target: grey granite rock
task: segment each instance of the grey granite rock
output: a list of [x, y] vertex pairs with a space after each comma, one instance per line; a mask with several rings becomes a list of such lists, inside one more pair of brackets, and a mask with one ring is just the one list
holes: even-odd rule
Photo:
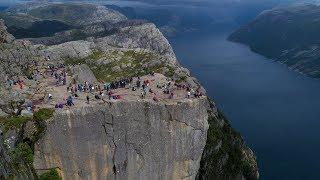
[[76, 81], [81, 83], [86, 82], [93, 84], [97, 82], [97, 80], [96, 78], [88, 66], [84, 64], [80, 65], [75, 65], [70, 67], [70, 69], [72, 73], [73, 77], [75, 77]]
[[85, 107], [74, 110], [59, 111], [53, 120], [47, 123], [47, 132], [43, 139], [37, 144], [36, 149], [34, 165], [36, 169], [43, 169], [55, 167], [60, 167], [64, 178], [67, 179], [194, 179], [197, 173], [203, 149], [205, 145], [208, 126], [207, 120], [208, 116], [207, 112], [208, 106], [206, 98], [191, 100], [188, 100], [173, 104], [168, 104], [149, 102], [145, 101], [119, 102], [97, 106]]
[[14, 38], [12, 35], [7, 32], [7, 29], [5, 25], [3, 20], [1, 18], [0, 21], [0, 43], [9, 43], [13, 42]]

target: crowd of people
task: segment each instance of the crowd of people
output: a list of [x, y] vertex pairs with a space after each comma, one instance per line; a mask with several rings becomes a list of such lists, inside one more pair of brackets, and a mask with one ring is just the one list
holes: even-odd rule
[[[52, 65], [48, 65], [44, 74], [44, 78], [52, 77], [55, 81], [55, 86], [60, 87], [66, 87], [66, 92], [62, 92], [69, 95], [63, 97], [63, 99], [55, 104], [55, 108], [63, 108], [66, 106], [75, 106], [75, 99], [77, 99], [81, 96], [82, 98], [85, 97], [85, 102], [89, 104], [91, 102], [91, 98], [94, 100], [117, 100], [125, 98], [117, 92], [116, 94], [116, 89], [126, 89], [133, 92], [140, 91], [140, 93], [132, 93], [135, 94], [139, 94], [140, 98], [144, 99], [149, 97], [155, 101], [165, 98], [169, 99], [173, 99], [184, 96], [186, 96], [182, 98], [190, 98], [194, 97], [197, 98], [203, 95], [199, 89], [195, 91], [190, 86], [185, 83], [179, 83], [169, 80], [165, 82], [160, 83], [155, 86], [151, 86], [151, 83], [153, 83], [155, 74], [153, 73], [149, 74], [150, 79], [144, 79], [140, 77], [136, 77], [124, 78], [120, 80], [116, 81], [103, 83], [79, 82], [73, 78], [68, 79], [68, 74], [64, 65], [60, 65], [56, 66]], [[7, 86], [12, 86], [17, 83], [22, 90], [23, 88], [24, 82], [19, 80], [19, 81], [14, 82], [8, 78], [7, 82]], [[47, 101], [51, 102], [58, 99], [53, 94], [49, 93], [47, 97]], [[39, 72], [33, 74], [37, 75]], [[38, 78], [34, 78], [35, 80]]]

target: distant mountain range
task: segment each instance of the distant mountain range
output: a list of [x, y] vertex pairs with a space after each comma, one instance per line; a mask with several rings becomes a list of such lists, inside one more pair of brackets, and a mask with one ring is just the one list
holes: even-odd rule
[[26, 4], [20, 5], [12, 7], [0, 12], [0, 19], [3, 19], [8, 27], [8, 31], [12, 34], [17, 38], [38, 38], [42, 37], [53, 36], [55, 33], [70, 30], [83, 28], [87, 26], [102, 22], [111, 24], [119, 22], [128, 18], [116, 11], [107, 8], [103, 6], [98, 6], [87, 4], [71, 4], [69, 5], [61, 4], [31, 3]]
[[262, 13], [250, 23], [242, 27], [230, 35], [229, 40], [245, 44], [249, 46], [254, 51], [268, 57], [287, 65], [292, 69], [300, 72], [314, 78], [320, 78], [320, 41], [319, 37], [320, 23], [320, 6], [308, 4], [310, 5], [293, 6], [282, 8], [277, 8], [265, 11]]

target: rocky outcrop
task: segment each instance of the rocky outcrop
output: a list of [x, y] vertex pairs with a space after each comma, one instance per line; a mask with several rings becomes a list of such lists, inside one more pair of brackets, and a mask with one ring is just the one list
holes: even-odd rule
[[79, 65], [75, 65], [70, 67], [71, 72], [75, 78], [76, 81], [79, 82], [87, 82], [91, 84], [94, 84], [98, 82], [92, 71], [90, 69], [86, 64], [83, 64]]
[[82, 41], [75, 41], [67, 42], [62, 44], [51, 46], [42, 50], [42, 51], [45, 56], [49, 56], [52, 59], [57, 60], [61, 60], [69, 58], [83, 58], [87, 57], [93, 53], [93, 50], [95, 46], [93, 42], [86, 41], [80, 40]]
[[159, 103], [139, 101], [131, 102], [118, 102], [101, 106], [85, 107], [75, 110], [58, 112], [53, 120], [49, 121], [47, 127], [47, 132], [43, 139], [37, 144], [34, 164], [36, 169], [46, 169], [56, 167], [61, 168], [64, 179], [194, 179], [197, 174], [202, 152], [206, 142], [208, 125], [207, 121], [208, 117], [207, 111], [208, 105], [206, 98], [201, 99], [187, 100], [172, 104]]
[[34, 44], [53, 45], [55, 45], [60, 44], [71, 41], [84, 40], [91, 37], [97, 38], [102, 37], [108, 36], [114, 34], [122, 28], [132, 26], [138, 26], [146, 23], [146, 21], [140, 20], [125, 20], [127, 21], [116, 22], [116, 23], [107, 21], [93, 24], [87, 25], [72, 29], [55, 33], [51, 36], [42, 37], [26, 38]]
[[161, 55], [167, 57], [170, 62], [175, 63], [176, 60], [175, 55], [168, 41], [154, 24], [148, 23], [149, 24], [144, 24], [140, 26], [128, 27], [123, 28], [117, 33], [113, 35], [102, 38], [97, 39], [96, 44], [101, 48], [107, 48], [108, 46], [128, 48], [140, 48], [149, 50]]
[[4, 82], [8, 78], [12, 78], [17, 80], [19, 75], [26, 75], [28, 70], [28, 66], [35, 63], [35, 61], [39, 60], [40, 56], [39, 52], [36, 47], [31, 46], [28, 41], [15, 41], [13, 36], [7, 32], [6, 27], [0, 18], [0, 77], [0, 81]]
[[74, 41], [65, 43], [58, 45], [51, 46], [43, 50], [44, 54], [53, 56], [58, 59], [71, 58], [83, 58], [91, 55], [93, 50], [106, 51], [113, 48], [136, 49], [144, 49], [153, 52], [162, 56], [162, 58], [166, 59], [168, 63], [174, 64], [178, 64], [175, 55], [171, 46], [168, 41], [163, 35], [156, 27], [155, 25], [150, 23], [146, 23], [141, 25], [122, 28], [117, 32], [112, 35], [100, 38], [96, 38], [90, 39], [86, 41]]
[[12, 35], [7, 32], [7, 28], [4, 23], [4, 21], [0, 19], [0, 43], [11, 43], [14, 39], [14, 37]]

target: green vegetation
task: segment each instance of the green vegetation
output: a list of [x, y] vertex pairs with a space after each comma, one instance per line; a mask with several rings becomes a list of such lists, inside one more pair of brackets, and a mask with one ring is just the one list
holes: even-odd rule
[[185, 81], [186, 81], [187, 77], [185, 76], [180, 77], [178, 80], [176, 80], [177, 83], [181, 83]]
[[24, 124], [29, 121], [33, 119], [31, 117], [23, 116], [11, 116], [9, 117], [0, 117], [0, 124], [3, 128], [4, 132], [6, 132], [10, 130], [18, 129], [22, 128], [23, 124]]
[[158, 56], [150, 52], [146, 52], [130, 50], [126, 51], [115, 50], [105, 53], [101, 51], [97, 51], [93, 52], [93, 54], [86, 58], [80, 59], [69, 59], [65, 60], [65, 64], [72, 65], [87, 64], [93, 72], [97, 79], [101, 81], [110, 82], [112, 81], [130, 77], [141, 76], [148, 74], [152, 72], [163, 73], [164, 68], [169, 69], [165, 75], [169, 77], [172, 77], [174, 73], [174, 68], [163, 63], [157, 60]]
[[53, 109], [45, 108], [43, 108], [39, 110], [33, 114], [33, 116], [34, 120], [41, 121], [47, 120], [48, 119], [54, 116], [53, 115], [53, 114], [55, 110]]
[[33, 69], [29, 66], [28, 65], [26, 69], [24, 69], [24, 73], [28, 79], [32, 79], [33, 77]]
[[62, 180], [62, 178], [60, 176], [58, 171], [56, 171], [58, 170], [54, 168], [52, 169], [51, 169], [47, 172], [39, 176], [39, 180]]
[[60, 21], [65, 22], [71, 25], [78, 25], [77, 20], [85, 19], [86, 18], [92, 15], [96, 9], [97, 8], [93, 5], [87, 4], [53, 4], [43, 7], [36, 8], [31, 10], [28, 14], [38, 18], [50, 20], [56, 20]]
[[34, 145], [42, 136], [45, 132], [46, 128], [45, 122], [44, 121], [53, 117], [54, 109], [53, 109], [44, 108], [39, 110], [33, 114], [33, 119], [35, 122], [37, 130], [37, 131], [32, 135], [31, 140]]
[[73, 41], [74, 39], [76, 41], [77, 40], [81, 40], [86, 38], [88, 36], [86, 34], [79, 29], [75, 29], [71, 31], [71, 36]]
[[27, 164], [28, 166], [32, 166], [34, 157], [33, 151], [30, 146], [26, 143], [21, 143], [17, 145], [17, 146], [12, 153], [13, 160], [16, 167], [20, 167], [21, 163], [23, 165]]
[[0, 14], [0, 18], [4, 20], [6, 25], [6, 26], [11, 27], [9, 26], [14, 26], [18, 28], [24, 28], [26, 29], [32, 26], [32, 25], [35, 21], [39, 20], [39, 19], [29, 15], [25, 14], [14, 14], [2, 12]]
[[[46, 125], [44, 121], [52, 117], [55, 110], [51, 109], [44, 108], [34, 112], [33, 117], [20, 116], [0, 117], [0, 125], [4, 130], [5, 134], [9, 130], [15, 130], [19, 134], [16, 147], [10, 152], [11, 160], [13, 161], [9, 162], [18, 173], [22, 173], [27, 174], [31, 172], [35, 178], [37, 176], [36, 172], [33, 167], [34, 151], [34, 146], [37, 141], [41, 138], [45, 131]], [[26, 131], [25, 126], [28, 121], [33, 121], [36, 128], [32, 135], [25, 137], [24, 132]], [[49, 178], [52, 177], [60, 177], [55, 175], [54, 171], [47, 173], [49, 174], [43, 177]], [[9, 177], [14, 177], [16, 174], [12, 174], [13, 175]]]
[[0, 19], [4, 20], [6, 25], [8, 28], [8, 32], [15, 36], [15, 38], [19, 39], [22, 38], [32, 38], [45, 37], [54, 35], [54, 33], [71, 29], [74, 27], [63, 22], [55, 20], [43, 20], [38, 18], [31, 15], [19, 13], [14, 13], [0, 12]]
[[256, 159], [253, 154], [250, 154], [241, 137], [240, 134], [234, 131], [221, 112], [215, 113], [209, 111], [209, 117], [208, 121], [210, 126], [208, 131], [207, 138], [207, 143], [205, 147], [204, 154], [201, 161], [200, 166], [200, 176], [205, 179], [210, 179], [214, 178], [221, 177], [221, 179], [232, 179], [238, 175], [242, 174], [248, 179], [255, 179], [255, 169], [257, 169]]

